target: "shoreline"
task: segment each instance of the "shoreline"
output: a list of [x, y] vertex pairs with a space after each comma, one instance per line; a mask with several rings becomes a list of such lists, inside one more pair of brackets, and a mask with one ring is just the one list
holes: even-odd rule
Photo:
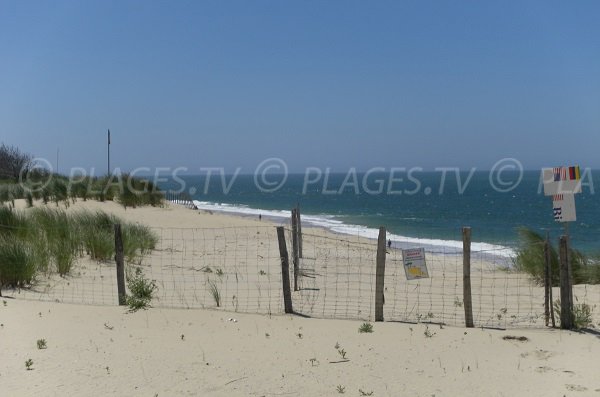
[[[244, 218], [251, 218], [262, 215], [264, 219], [270, 219], [276, 224], [284, 224], [289, 222], [291, 212], [287, 210], [270, 210], [253, 208], [245, 205], [222, 203], [217, 203], [193, 200], [198, 210], [215, 212], [237, 216]], [[324, 230], [337, 235], [360, 237], [376, 241], [378, 237], [378, 229], [356, 224], [347, 224], [330, 215], [312, 215], [302, 214], [302, 219], [306, 226]], [[393, 247], [397, 249], [412, 248], [416, 245], [423, 246], [427, 251], [449, 255], [462, 255], [462, 240], [426, 239], [395, 234], [387, 231], [387, 239], [392, 241]], [[501, 245], [475, 241], [472, 245], [472, 253], [484, 253], [508, 259], [516, 254], [513, 248]], [[275, 220], [285, 220], [285, 222], [279, 222]]]

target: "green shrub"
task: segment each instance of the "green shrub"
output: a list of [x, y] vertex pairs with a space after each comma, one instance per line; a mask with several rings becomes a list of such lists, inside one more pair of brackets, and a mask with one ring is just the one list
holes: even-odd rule
[[128, 279], [128, 287], [130, 291], [130, 295], [127, 296], [126, 302], [129, 307], [130, 311], [136, 311], [140, 309], [145, 309], [149, 307], [154, 294], [157, 288], [155, 281], [151, 281], [145, 278], [140, 268], [136, 268], [135, 275]]
[[359, 328], [359, 333], [372, 333], [373, 331], [373, 326], [371, 323], [365, 322]]

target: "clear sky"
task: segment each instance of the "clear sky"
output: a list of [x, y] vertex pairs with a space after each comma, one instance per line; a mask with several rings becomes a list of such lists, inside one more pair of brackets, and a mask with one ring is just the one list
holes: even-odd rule
[[344, 170], [350, 167], [438, 167], [451, 166], [488, 168], [503, 157], [516, 157], [530, 170], [543, 166], [578, 164], [600, 169], [600, 2], [594, 1], [274, 1], [0, 1], [0, 141], [53, 161], [60, 147], [60, 167], [106, 168], [106, 129], [111, 128], [113, 166], [124, 168], [166, 166], [242, 168], [249, 171], [267, 157], [281, 157], [293, 171], [312, 166]]

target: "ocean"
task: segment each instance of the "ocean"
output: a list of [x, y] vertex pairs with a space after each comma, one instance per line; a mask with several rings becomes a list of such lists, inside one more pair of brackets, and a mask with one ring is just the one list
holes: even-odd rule
[[[229, 212], [256, 217], [260, 214], [283, 222], [288, 219], [291, 207], [300, 206], [303, 222], [330, 229], [334, 232], [376, 238], [378, 226], [385, 226], [393, 241], [457, 250], [461, 248], [461, 228], [469, 225], [472, 229], [473, 250], [494, 250], [500, 255], [510, 255], [518, 243], [518, 227], [528, 227], [542, 234], [550, 233], [551, 239], [556, 239], [565, 232], [564, 224], [556, 222], [553, 217], [552, 199], [543, 195], [540, 171], [505, 171], [501, 176], [482, 171], [469, 172], [449, 170], [425, 171], [388, 170], [366, 173], [355, 172], [335, 173], [314, 169], [302, 174], [245, 175], [224, 173], [216, 171], [199, 175], [174, 175], [157, 183], [162, 190], [189, 193], [200, 209]], [[568, 229], [573, 247], [589, 254], [600, 252], [600, 204], [595, 189], [600, 187], [600, 171], [582, 170], [582, 193], [576, 195], [577, 221], [569, 223]]]

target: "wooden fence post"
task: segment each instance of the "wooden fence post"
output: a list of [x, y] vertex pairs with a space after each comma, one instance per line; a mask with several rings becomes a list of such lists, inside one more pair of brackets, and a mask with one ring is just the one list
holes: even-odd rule
[[545, 325], [547, 326], [549, 325], [550, 317], [550, 307], [552, 304], [550, 297], [550, 292], [552, 288], [552, 282], [550, 276], [549, 246], [549, 238], [547, 233], [546, 239], [544, 242], [543, 250], [544, 254], [544, 294], [544, 303]]
[[286, 247], [284, 227], [277, 227], [277, 232], [281, 263], [282, 271], [282, 282], [284, 302], [284, 309], [285, 313], [293, 313], [292, 301], [291, 294], [290, 286], [289, 263], [288, 253]]
[[552, 265], [549, 233], [547, 233], [545, 242], [544, 243], [544, 253], [545, 275], [545, 322], [547, 327], [549, 325], [549, 321], [551, 321], [552, 327], [555, 327], [555, 318], [553, 302], [553, 286]]
[[376, 277], [375, 300], [375, 321], [384, 321], [383, 312], [383, 306], [385, 302], [384, 293], [385, 268], [386, 254], [386, 228], [382, 225], [379, 230], [376, 260]]
[[463, 239], [463, 303], [465, 314], [465, 326], [469, 328], [474, 327], [472, 306], [471, 283], [470, 273], [471, 257], [471, 227], [463, 227], [462, 231]]
[[292, 252], [294, 284], [294, 291], [298, 291], [299, 264], [299, 255], [298, 232], [298, 226], [297, 209], [293, 208], [291, 217], [292, 233]]
[[560, 268], [560, 284], [561, 306], [560, 318], [561, 322], [561, 329], [572, 329], [574, 324], [573, 317], [573, 304], [572, 287], [568, 253], [568, 240], [567, 236], [561, 236], [559, 244]]
[[298, 244], [298, 252], [299, 258], [303, 258], [302, 248], [303, 244], [302, 233], [302, 227], [300, 209], [299, 205], [297, 205], [296, 210], [297, 224]]
[[126, 290], [125, 285], [124, 262], [124, 253], [122, 237], [121, 228], [121, 224], [114, 224], [115, 246], [115, 257], [117, 276], [117, 281], [118, 299], [119, 305], [126, 305]]

